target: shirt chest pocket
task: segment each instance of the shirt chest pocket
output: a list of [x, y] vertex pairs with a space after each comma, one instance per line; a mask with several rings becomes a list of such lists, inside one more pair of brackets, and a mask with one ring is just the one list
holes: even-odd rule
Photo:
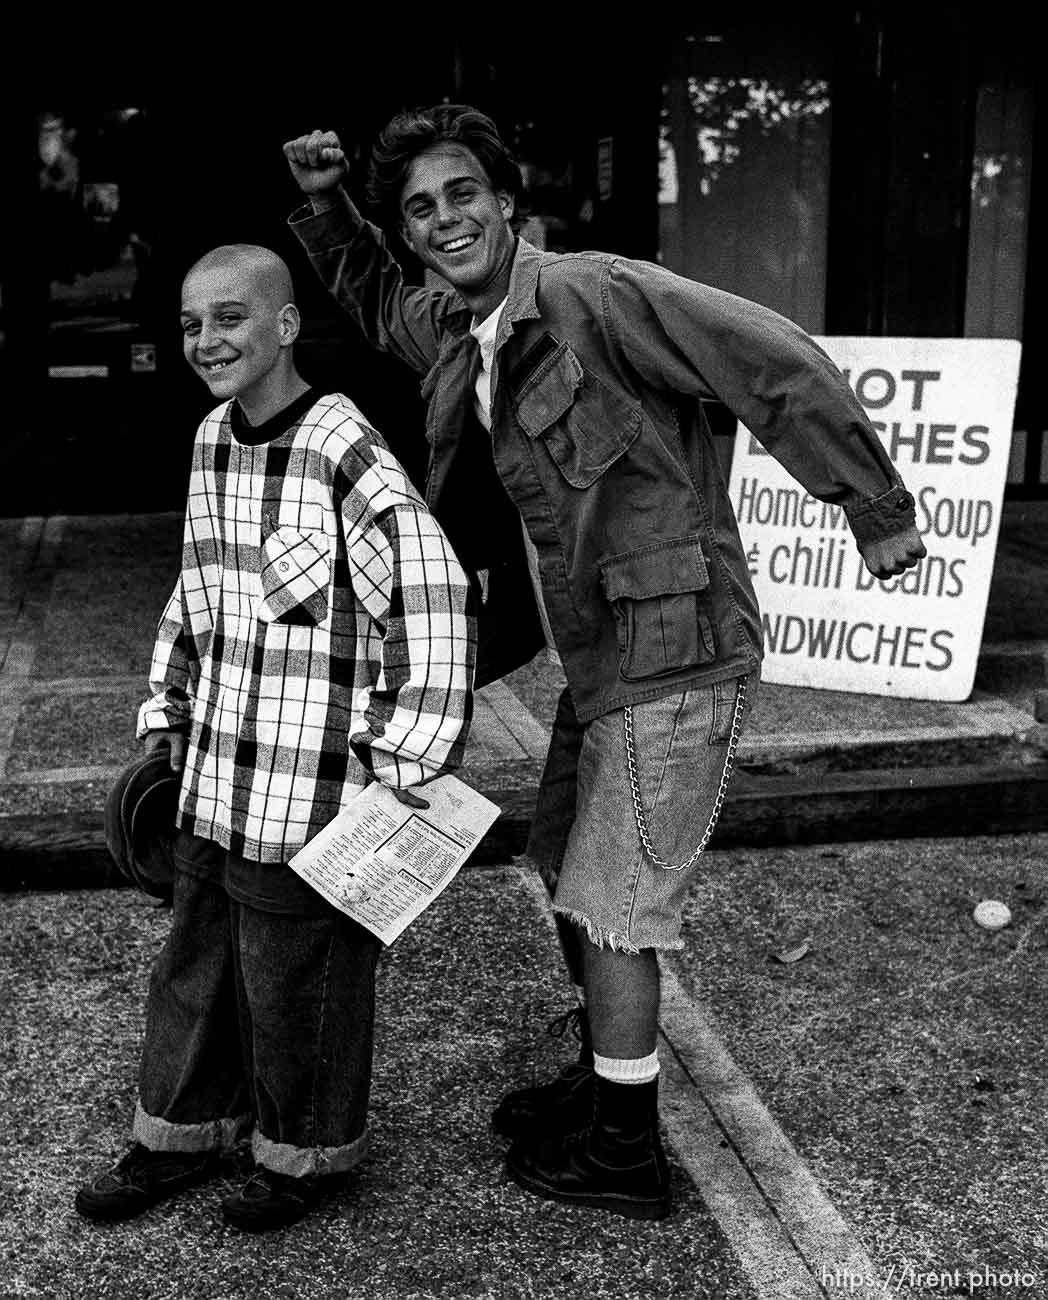
[[541, 441], [566, 481], [573, 487], [587, 488], [629, 449], [641, 430], [641, 411], [585, 369], [567, 343], [560, 343], [524, 379], [514, 401], [518, 422], [528, 436]]
[[260, 577], [262, 593], [258, 614], [261, 621], [313, 626], [323, 623], [329, 615], [329, 585], [331, 576], [328, 538], [322, 531], [280, 526], [264, 537], [260, 561]]

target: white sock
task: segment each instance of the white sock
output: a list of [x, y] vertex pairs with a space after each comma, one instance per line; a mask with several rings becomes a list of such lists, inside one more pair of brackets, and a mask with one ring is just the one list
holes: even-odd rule
[[614, 1082], [628, 1084], [640, 1084], [650, 1082], [658, 1076], [660, 1067], [657, 1049], [649, 1055], [639, 1058], [610, 1058], [594, 1053], [594, 1070], [597, 1075]]

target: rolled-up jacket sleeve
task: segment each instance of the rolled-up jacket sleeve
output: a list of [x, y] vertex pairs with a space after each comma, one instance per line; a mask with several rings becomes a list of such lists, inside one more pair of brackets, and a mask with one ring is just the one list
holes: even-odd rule
[[332, 205], [317, 214], [308, 206], [297, 209], [288, 220], [289, 227], [302, 244], [323, 284], [356, 323], [373, 346], [394, 355], [420, 373], [426, 373], [436, 362], [446, 314], [463, 308], [462, 301], [451, 292], [406, 285], [401, 268], [389, 250], [382, 232], [360, 214], [344, 191], [339, 191]]
[[883, 540], [915, 526], [915, 504], [864, 411], [838, 367], [804, 330], [788, 319], [749, 300], [686, 279], [650, 264], [618, 259], [609, 267], [606, 300], [607, 323], [627, 360], [644, 382], [662, 390], [721, 401], [813, 497], [843, 507], [859, 544]]

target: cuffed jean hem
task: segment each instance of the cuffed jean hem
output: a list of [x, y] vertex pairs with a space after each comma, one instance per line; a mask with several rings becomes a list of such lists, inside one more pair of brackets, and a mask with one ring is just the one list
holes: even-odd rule
[[224, 1117], [193, 1124], [174, 1123], [147, 1113], [139, 1101], [136, 1106], [132, 1127], [132, 1138], [151, 1150], [177, 1152], [199, 1152], [231, 1149], [240, 1137], [249, 1132], [253, 1121], [250, 1114], [233, 1117]]
[[369, 1133], [367, 1127], [353, 1142], [337, 1147], [299, 1147], [289, 1144], [275, 1142], [267, 1138], [256, 1129], [252, 1136], [252, 1153], [257, 1164], [277, 1173], [293, 1177], [336, 1174], [350, 1171], [366, 1157], [369, 1144]]

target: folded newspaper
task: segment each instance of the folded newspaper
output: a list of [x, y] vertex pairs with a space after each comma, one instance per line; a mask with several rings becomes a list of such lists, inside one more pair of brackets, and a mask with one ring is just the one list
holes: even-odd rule
[[363, 789], [335, 818], [290, 860], [290, 866], [329, 902], [389, 944], [445, 889], [499, 814], [501, 808], [454, 776], [443, 776], [416, 790], [430, 805], [422, 810], [401, 804], [387, 787], [376, 781]]

